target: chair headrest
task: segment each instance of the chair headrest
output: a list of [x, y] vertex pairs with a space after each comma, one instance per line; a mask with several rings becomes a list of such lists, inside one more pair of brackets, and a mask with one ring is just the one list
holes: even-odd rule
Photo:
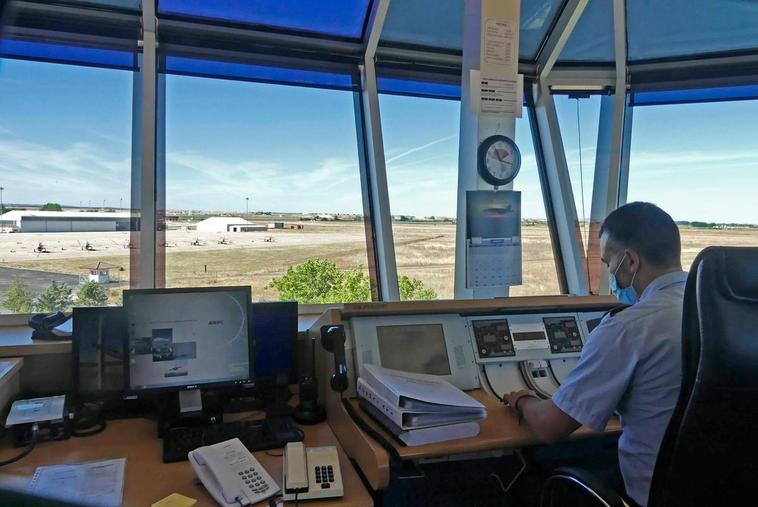
[[696, 269], [703, 275], [707, 273], [717, 274], [717, 283], [722, 296], [731, 300], [758, 303], [758, 248], [752, 247], [709, 247], [699, 254], [700, 263]]

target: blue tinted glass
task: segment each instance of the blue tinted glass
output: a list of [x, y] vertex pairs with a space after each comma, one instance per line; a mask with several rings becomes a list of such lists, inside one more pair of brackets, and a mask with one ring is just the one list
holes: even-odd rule
[[758, 85], [747, 85], [743, 86], [712, 88], [665, 91], [635, 92], [632, 96], [632, 104], [636, 106], [649, 105], [677, 104], [701, 102], [709, 102], [758, 99]]
[[166, 61], [166, 72], [199, 76], [239, 79], [273, 83], [292, 84], [349, 90], [354, 88], [354, 82], [351, 75], [307, 70], [282, 68], [248, 64], [224, 62], [183, 57], [167, 56]]
[[[462, 50], [463, 38], [463, 0], [402, 0], [390, 3], [382, 34], [382, 41], [388, 43], [417, 45], [458, 51]], [[561, 0], [521, 0], [520, 39], [520, 58], [530, 60], [534, 58], [552, 23], [561, 4]]]
[[463, 0], [401, 0], [390, 2], [381, 37], [382, 41], [393, 43], [406, 44], [458, 51], [462, 50], [463, 38]]
[[44, 43], [12, 40], [1, 40], [0, 45], [0, 55], [4, 57], [12, 57], [53, 62], [92, 65], [126, 69], [135, 69], [135, 54], [130, 52]]
[[369, 0], [251, 0], [161, 0], [158, 5], [159, 13], [208, 18], [250, 24], [257, 24], [284, 29], [318, 33], [330, 35], [357, 38], [361, 37], [369, 4]]
[[615, 62], [614, 47], [613, 18], [612, 5], [606, 0], [590, 0], [582, 15], [568, 40], [560, 56], [558, 61], [585, 62]]
[[521, 0], [521, 9], [519, 55], [521, 59], [534, 60], [540, 47], [547, 35], [548, 31], [551, 27], [561, 4], [561, 0]]
[[627, 4], [628, 43], [629, 56], [630, 60], [639, 60], [683, 56], [726, 51], [758, 48], [758, 2], [742, 0], [667, 0], [663, 2], [659, 0], [636, 0]]
[[378, 91], [382, 93], [404, 95], [453, 99], [460, 100], [461, 90], [460, 84], [439, 83], [383, 77], [379, 77], [377, 81]]

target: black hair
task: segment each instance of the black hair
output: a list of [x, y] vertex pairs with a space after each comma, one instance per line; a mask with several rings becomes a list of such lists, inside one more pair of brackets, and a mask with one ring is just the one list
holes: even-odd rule
[[644, 261], [656, 266], [674, 266], [680, 264], [681, 250], [681, 241], [678, 227], [670, 215], [654, 204], [643, 202], [633, 202], [620, 207], [615, 210], [608, 215], [601, 226], [599, 236], [607, 233], [609, 238], [626, 248], [634, 249]]

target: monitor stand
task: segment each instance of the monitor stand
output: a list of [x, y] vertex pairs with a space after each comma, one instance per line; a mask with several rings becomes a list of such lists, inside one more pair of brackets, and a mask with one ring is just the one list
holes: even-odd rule
[[202, 401], [202, 397], [200, 389], [191, 389], [193, 390], [179, 391], [179, 412], [180, 418], [189, 417], [195, 417], [203, 414], [203, 410]]
[[211, 394], [207, 392], [203, 403], [203, 396], [200, 389], [193, 389], [174, 393], [167, 393], [155, 400], [158, 411], [158, 437], [161, 438], [170, 427], [190, 426], [205, 426], [224, 422], [220, 402]]

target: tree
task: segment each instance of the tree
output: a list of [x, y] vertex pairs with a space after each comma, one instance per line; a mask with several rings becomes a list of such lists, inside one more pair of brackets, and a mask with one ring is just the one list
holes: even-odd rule
[[433, 289], [425, 288], [422, 281], [414, 278], [410, 278], [405, 275], [401, 275], [398, 280], [400, 296], [400, 299], [404, 301], [415, 300], [432, 300], [437, 299], [437, 294]]
[[4, 307], [15, 313], [32, 313], [34, 310], [33, 298], [26, 284], [21, 280], [17, 278], [11, 282], [5, 298], [3, 299], [2, 304]]
[[105, 306], [108, 299], [108, 292], [103, 286], [94, 281], [89, 281], [81, 285], [77, 294], [77, 303], [81, 306]]
[[73, 300], [71, 287], [64, 283], [53, 280], [50, 286], [39, 296], [35, 299], [35, 306], [37, 310], [43, 312], [65, 311], [71, 308]]
[[62, 208], [60, 204], [54, 203], [47, 203], [41, 207], [39, 211], [62, 211]]
[[[362, 269], [356, 268], [340, 270], [334, 262], [324, 259], [313, 259], [294, 267], [289, 267], [286, 274], [280, 278], [274, 278], [266, 288], [276, 289], [279, 293], [279, 298], [283, 300], [295, 300], [301, 303], [331, 303], [338, 302], [342, 303], [371, 301], [370, 279]], [[432, 289], [425, 288], [420, 280], [410, 278], [403, 275], [399, 280], [401, 299], [406, 300], [423, 300], [436, 299], [437, 295]]]
[[333, 290], [333, 295], [329, 297], [335, 302], [360, 302], [371, 301], [371, 291], [370, 280], [362, 270], [355, 268], [342, 273], [343, 276], [340, 284]]
[[295, 267], [290, 266], [283, 277], [273, 279], [267, 287], [277, 289], [281, 300], [296, 300], [301, 303], [323, 303], [338, 302], [338, 297], [344, 294], [342, 287], [346, 275], [334, 263], [325, 259], [311, 259]]

